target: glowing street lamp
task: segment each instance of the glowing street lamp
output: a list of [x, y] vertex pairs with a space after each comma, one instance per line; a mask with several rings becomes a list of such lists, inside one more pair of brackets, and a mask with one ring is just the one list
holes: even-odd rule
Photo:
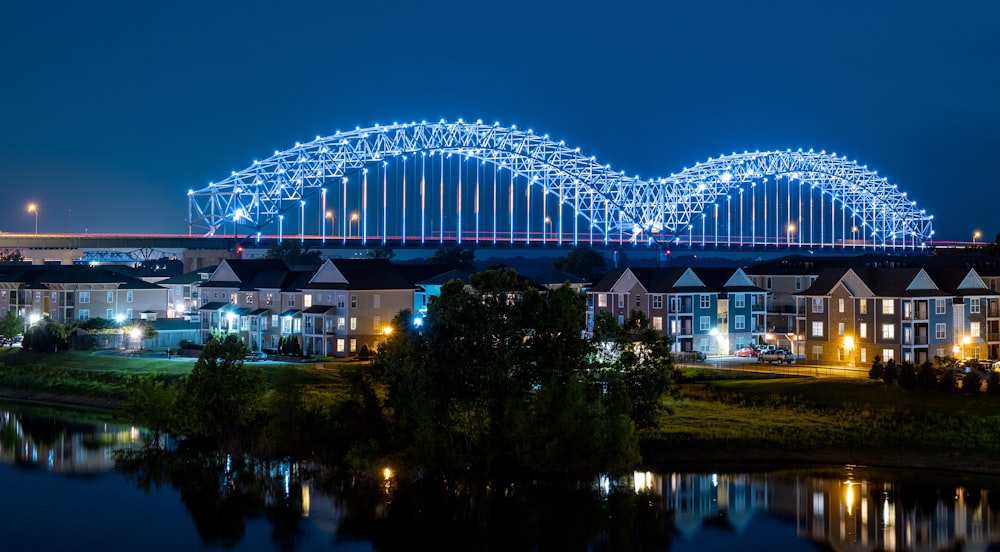
[[36, 203], [29, 203], [27, 207], [27, 212], [34, 213], [35, 217], [35, 234], [38, 234], [38, 217], [39, 209]]
[[[330, 229], [330, 235], [333, 236], [334, 232], [334, 223], [333, 221], [334, 215], [332, 210], [327, 210], [325, 213], [325, 219], [329, 221]], [[325, 229], [326, 227], [324, 223], [324, 229], [323, 242], [325, 243], [326, 238], [326, 234]]]
[[973, 240], [972, 242], [973, 246], [975, 246], [978, 239], [982, 237], [982, 232], [979, 230], [975, 230], [972, 235]]
[[787, 240], [787, 245], [790, 247], [792, 241], [792, 237], [797, 229], [795, 223], [788, 223], [787, 228], [786, 236]]
[[848, 366], [852, 366], [854, 361], [853, 355], [853, 351], [855, 343], [853, 336], [848, 335], [844, 337], [844, 348], [846, 352]]
[[[359, 216], [357, 212], [352, 212], [350, 216], [350, 220], [349, 235], [353, 237], [353, 223], [359, 221]], [[360, 222], [359, 224], [359, 232], [360, 230]]]
[[545, 226], [543, 226], [543, 243], [545, 243], [547, 235], [545, 232], [546, 226], [549, 234], [551, 234], [552, 230], [552, 219], [548, 216], [544, 216], [544, 222]]

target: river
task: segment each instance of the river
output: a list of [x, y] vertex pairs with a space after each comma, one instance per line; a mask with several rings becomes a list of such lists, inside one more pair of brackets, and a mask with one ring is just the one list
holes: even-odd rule
[[0, 537], [8, 550], [299, 550], [671, 550], [940, 550], [944, 549], [985, 550], [1000, 543], [1000, 478], [959, 473], [882, 470], [853, 466], [745, 471], [736, 467], [715, 473], [683, 471], [638, 472], [620, 477], [597, 476], [587, 481], [526, 481], [473, 485], [455, 481], [400, 481], [392, 471], [377, 473], [370, 485], [324, 478], [319, 471], [290, 462], [264, 462], [210, 452], [150, 451], [143, 431], [97, 415], [0, 403]]

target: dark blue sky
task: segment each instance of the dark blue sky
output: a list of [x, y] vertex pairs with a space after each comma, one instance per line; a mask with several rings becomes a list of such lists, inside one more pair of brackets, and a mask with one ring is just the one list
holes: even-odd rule
[[7, 0], [0, 19], [0, 231], [33, 231], [34, 217], [24, 210], [29, 200], [40, 203], [39, 231], [140, 232], [186, 232], [187, 193], [273, 152], [333, 131], [396, 121], [477, 118], [546, 132], [621, 170], [644, 177], [669, 175], [708, 157], [734, 151], [810, 147], [844, 154], [879, 171], [935, 216], [937, 238], [968, 240], [976, 227], [991, 239], [1000, 231], [1000, 187], [993, 168], [1000, 139], [1000, 2], [868, 1], [813, 2], [635, 1], [385, 2], [133, 1], [51, 2]]

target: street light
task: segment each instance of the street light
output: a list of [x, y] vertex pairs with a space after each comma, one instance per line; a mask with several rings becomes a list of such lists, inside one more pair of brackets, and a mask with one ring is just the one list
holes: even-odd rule
[[963, 358], [967, 358], [967, 354], [966, 347], [967, 346], [971, 343], [971, 338], [967, 335], [963, 337], [962, 342], [962, 356]]
[[[551, 234], [552, 230], [552, 219], [548, 216], [544, 216], [544, 222], [547, 227], [548, 234]], [[545, 226], [543, 226], [543, 243], [547, 242], [546, 241], [547, 235], [545, 232]]]
[[[353, 223], [357, 221], [359, 221], [359, 216], [357, 212], [352, 212], [350, 216], [350, 220], [349, 235], [353, 237]], [[360, 230], [360, 222], [359, 224], [359, 232]]]
[[36, 203], [29, 203], [27, 207], [27, 212], [34, 213], [35, 217], [35, 234], [38, 234], [38, 217], [39, 209]]
[[847, 356], [847, 360], [848, 366], [853, 366], [854, 357], [853, 359], [854, 340], [853, 336], [844, 336], [844, 346]]
[[975, 230], [972, 235], [973, 241], [973, 246], [977, 245], [976, 244], [977, 239], [981, 238], [983, 236], [982, 235], [981, 231], [977, 230]]
[[787, 245], [790, 247], [792, 239], [792, 235], [796, 232], [797, 226], [793, 223], [789, 223], [787, 226]]
[[[327, 210], [325, 213], [325, 219], [329, 220], [330, 230], [330, 236], [332, 237], [334, 233], [334, 225], [333, 221], [334, 215], [332, 210]], [[326, 236], [325, 231], [324, 232], [324, 244]], [[324, 227], [325, 229], [325, 224]]]

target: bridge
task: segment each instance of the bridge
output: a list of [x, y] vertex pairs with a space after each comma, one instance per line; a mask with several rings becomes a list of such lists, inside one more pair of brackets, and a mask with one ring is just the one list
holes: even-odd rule
[[614, 170], [570, 146], [533, 131], [463, 120], [403, 123], [337, 132], [274, 154], [201, 189], [189, 191], [189, 235], [232, 236], [245, 243], [270, 234], [280, 241], [291, 237], [365, 246], [498, 245], [533, 247], [588, 245], [599, 246], [736, 248], [881, 249], [922, 250], [933, 243], [932, 215], [878, 173], [834, 153], [795, 150], [733, 153], [708, 160], [669, 176], [647, 179]]

